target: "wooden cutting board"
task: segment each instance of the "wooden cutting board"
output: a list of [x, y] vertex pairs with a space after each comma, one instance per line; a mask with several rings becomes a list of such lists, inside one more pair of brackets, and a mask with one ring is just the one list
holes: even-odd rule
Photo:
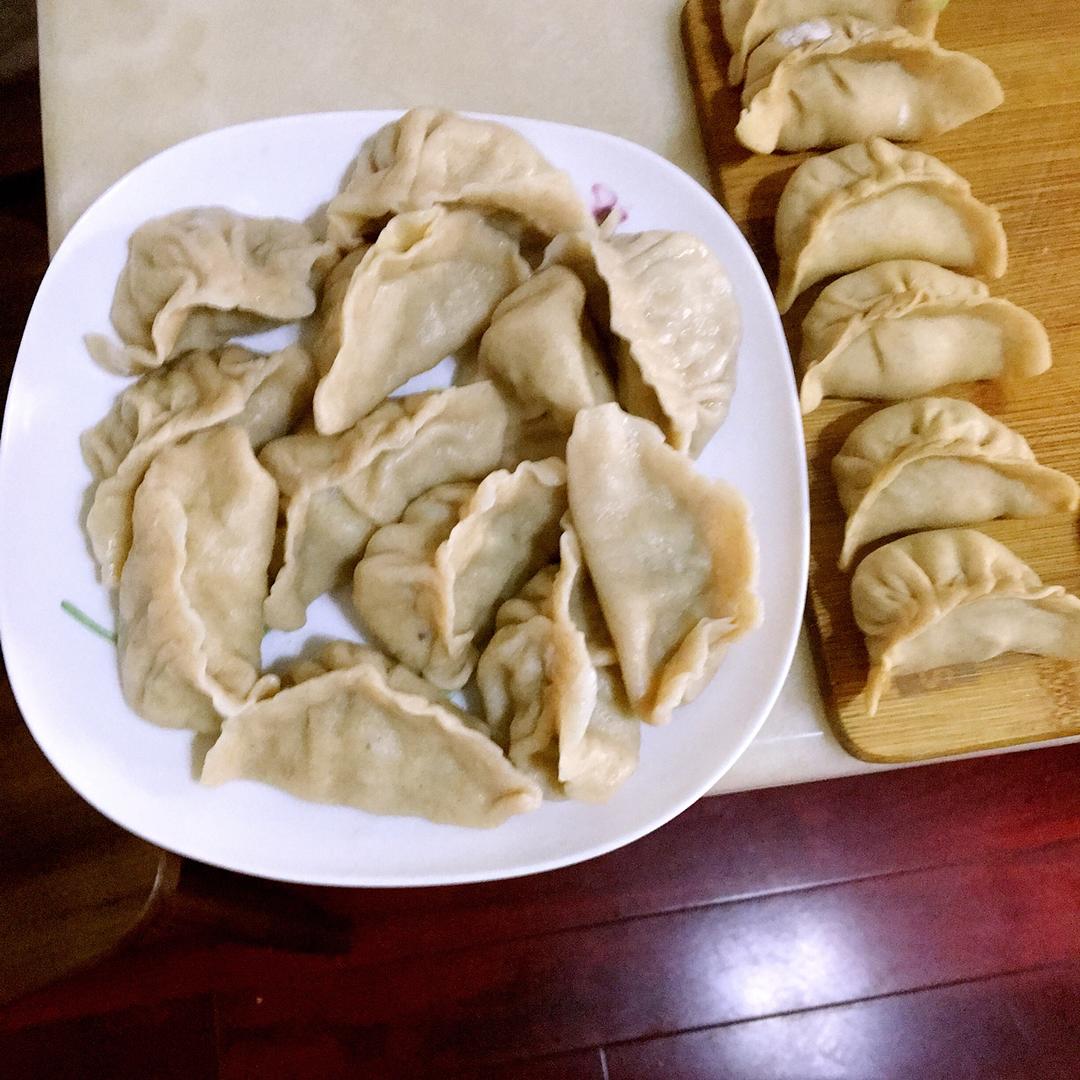
[[[944, 396], [965, 397], [1026, 436], [1041, 462], [1080, 478], [1080, 9], [1075, 0], [1028, 0], [1011, 4], [953, 0], [941, 17], [937, 36], [943, 47], [968, 51], [991, 65], [1006, 89], [1004, 106], [950, 134], [914, 145], [937, 156], [971, 182], [978, 197], [1001, 209], [1009, 240], [1010, 270], [992, 291], [1031, 310], [1046, 324], [1054, 348], [1055, 364], [1048, 374], [1013, 385], [967, 384], [939, 391]], [[829, 401], [804, 420], [810, 470], [811, 536], [809, 603], [826, 707], [842, 745], [861, 759], [880, 762], [912, 761], [1080, 734], [1080, 663], [1010, 655], [984, 665], [957, 667], [900, 679], [873, 719], [865, 711], [861, 694], [869, 666], [864, 643], [851, 614], [848, 575], [836, 569], [845, 519], [831, 479], [830, 462], [852, 429], [881, 405]], [[745, 233], [772, 282], [776, 280], [773, 220], [779, 196], [795, 168], [810, 155], [755, 156], [740, 147], [732, 134], [740, 111], [739, 91], [725, 86], [728, 51], [721, 32], [718, 0], [689, 0], [683, 12], [683, 36], [715, 193]], [[1034, 521], [999, 521], [977, 527], [1007, 544], [1046, 581], [1080, 593], [1080, 529], [1074, 516], [1065, 515]], [[784, 320], [793, 356], [798, 357], [800, 323], [821, 286], [806, 292]]]

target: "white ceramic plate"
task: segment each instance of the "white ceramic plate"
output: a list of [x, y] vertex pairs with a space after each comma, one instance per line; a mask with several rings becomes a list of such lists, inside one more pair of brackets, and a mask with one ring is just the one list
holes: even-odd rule
[[[132, 230], [150, 217], [191, 205], [222, 204], [248, 214], [305, 218], [334, 192], [362, 140], [398, 114], [389, 112], [344, 112], [267, 120], [213, 132], [167, 150], [120, 179], [76, 224], [52, 261], [29, 317], [10, 388], [0, 454], [0, 623], [9, 676], [26, 722], [51, 763], [83, 797], [120, 825], [162, 847], [220, 866], [271, 878], [338, 885], [425, 885], [509, 877], [571, 864], [626, 844], [669, 820], [707, 791], [741, 754], [767, 716], [789, 667], [803, 610], [808, 554], [808, 506], [804, 452], [790, 359], [766, 279], [736, 226], [708, 193], [669, 162], [641, 147], [603, 133], [533, 120], [505, 119], [571, 175], [586, 200], [595, 181], [612, 188], [631, 215], [623, 229], [685, 229], [703, 238], [731, 274], [746, 326], [731, 417], [699, 460], [704, 473], [734, 482], [751, 503], [760, 543], [764, 626], [732, 648], [713, 684], [665, 728], [644, 730], [640, 769], [605, 806], [553, 801], [494, 830], [468, 830], [311, 804], [254, 783], [238, 782], [208, 791], [192, 777], [192, 736], [144, 723], [125, 706], [118, 683], [112, 646], [60, 611], [66, 598], [109, 627], [113, 622], [110, 598], [97, 582], [78, 519], [89, 476], [80, 456], [78, 434], [102, 418], [125, 381], [98, 370], [81, 343], [86, 331], [107, 331], [110, 300]], [[305, 631], [267, 636], [264, 661], [297, 652], [308, 635], [356, 636], [348, 619], [332, 597], [313, 604]], [[254, 339], [266, 347], [286, 341], [290, 330]], [[447, 370], [436, 370], [421, 385], [447, 381]]]

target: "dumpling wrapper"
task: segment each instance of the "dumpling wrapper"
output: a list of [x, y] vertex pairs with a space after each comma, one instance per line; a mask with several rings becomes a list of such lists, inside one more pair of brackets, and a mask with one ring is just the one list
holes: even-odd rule
[[387, 216], [428, 209], [439, 204], [470, 206], [486, 212], [508, 212], [548, 238], [564, 231], [593, 228], [594, 222], [568, 175], [550, 164], [528, 140], [505, 125], [432, 108], [416, 108], [380, 130], [364, 144], [342, 191], [329, 203], [327, 214], [329, 241], [343, 248], [351, 248], [375, 225]]
[[305, 624], [307, 606], [314, 598], [347, 581], [376, 528], [396, 520], [413, 499], [438, 484], [482, 478], [502, 464], [509, 417], [506, 404], [490, 382], [392, 399], [339, 437], [300, 433], [267, 444], [259, 458], [280, 486], [284, 520], [283, 563], [274, 581], [266, 607], [266, 624], [275, 629], [294, 630]]
[[854, 16], [882, 27], [899, 26], [920, 37], [933, 37], [940, 11], [944, 6], [943, 0], [719, 0], [724, 35], [732, 54], [728, 76], [731, 86], [742, 83], [747, 58], [759, 45], [777, 31], [788, 28], [794, 38], [803, 37], [806, 41], [820, 40], [832, 31], [826, 17]]
[[1080, 659], [1080, 600], [1059, 586], [1044, 586], [1037, 574], [1006, 547], [975, 529], [951, 529], [919, 533], [893, 542], [868, 555], [859, 565], [852, 582], [852, 600], [857, 623], [864, 634], [872, 665], [866, 689], [867, 712], [874, 715], [894, 676], [965, 663], [980, 663], [1011, 651], [1067, 659]]
[[470, 727], [487, 735], [487, 726], [480, 718], [464, 712], [453, 705], [448, 694], [417, 675], [404, 665], [397, 663], [376, 648], [358, 641], [335, 639], [323, 643], [315, 653], [291, 661], [283, 668], [280, 685], [287, 688], [333, 671], [353, 667], [360, 663], [371, 663], [381, 670], [392, 689], [423, 696], [438, 704], [450, 704]]
[[152, 462], [135, 496], [131, 550], [122, 572], [118, 597], [118, 653], [121, 684], [128, 703], [141, 717], [162, 726], [216, 733], [222, 717], [232, 716], [278, 687], [277, 676], [260, 676], [264, 608], [277, 512], [277, 491], [272, 479], [258, 464], [245, 431], [226, 424], [191, 436], [186, 442], [163, 449]]
[[986, 284], [923, 261], [897, 260], [876, 264], [832, 282], [821, 293], [803, 322], [801, 360], [803, 371], [800, 393], [803, 414], [811, 413], [826, 397], [902, 400], [926, 394], [951, 383], [989, 379], [1031, 377], [1047, 371], [1053, 362], [1048, 332], [1034, 315], [1006, 300], [992, 297]]
[[831, 465], [840, 499], [848, 516], [839, 568], [846, 569], [861, 546], [883, 536], [922, 529], [966, 525], [1002, 518], [1034, 518], [1060, 512], [1075, 512], [1080, 504], [1080, 486], [1071, 476], [1039, 464], [1025, 438], [965, 400], [926, 398], [895, 405], [875, 413], [852, 432]]
[[514, 240], [473, 211], [438, 208], [395, 216], [358, 262], [342, 295], [340, 310], [326, 313], [329, 329], [319, 334], [317, 345], [322, 376], [314, 398], [314, 422], [320, 434], [337, 434], [357, 422], [412, 377], [426, 371], [480, 336], [498, 303], [528, 277], [529, 269]]
[[683, 232], [652, 231], [636, 234], [575, 234], [556, 238], [545, 253], [545, 265], [567, 265], [585, 280], [597, 322], [610, 327], [618, 342], [618, 400], [622, 407], [659, 425], [674, 448], [697, 455], [726, 418], [735, 386], [736, 363], [741, 337], [741, 314], [726, 270], [698, 238]]
[[546, 421], [557, 431], [568, 437], [579, 409], [615, 400], [615, 391], [586, 309], [586, 288], [579, 278], [564, 266], [552, 265], [532, 276], [499, 304], [479, 344], [478, 363], [480, 372], [506, 390], [520, 415], [528, 422]]
[[636, 713], [651, 724], [667, 723], [675, 706], [693, 699], [711, 679], [730, 644], [760, 624], [761, 612], [756, 594], [757, 546], [744, 499], [728, 484], [698, 475], [689, 459], [671, 448], [653, 423], [623, 413], [617, 405], [604, 405], [580, 412], [567, 448], [568, 487], [571, 516], [615, 646], [628, 695]]
[[344, 302], [356, 270], [370, 248], [371, 244], [362, 244], [346, 254], [329, 269], [323, 284], [318, 312], [313, 320], [312, 352], [320, 377], [327, 374], [341, 348], [345, 310]]
[[538, 786], [510, 763], [495, 743], [477, 729], [474, 721], [414, 675], [392, 666], [372, 650], [347, 650], [324, 658], [323, 665], [304, 665], [298, 681], [229, 720], [203, 762], [202, 781], [210, 786], [241, 778], [271, 784], [309, 801], [348, 806], [375, 814], [420, 817], [437, 823], [486, 828], [498, 825], [513, 815], [536, 809], [542, 800]]
[[637, 768], [641, 726], [626, 700], [613, 647], [596, 596], [583, 566], [579, 542], [568, 520], [560, 542], [560, 565], [541, 570], [515, 599], [507, 601], [498, 612], [496, 632], [481, 655], [476, 678], [493, 737], [507, 746], [510, 760], [540, 783], [546, 792], [588, 802], [602, 802], [609, 798]]
[[883, 139], [873, 139], [808, 159], [796, 170], [780, 198], [775, 226], [776, 245], [780, 263], [777, 304], [785, 313], [802, 291], [825, 278], [891, 259], [917, 259], [990, 278], [1003, 277], [1007, 266], [1007, 243], [999, 212], [974, 198], [969, 183], [938, 160], [922, 152], [900, 148]]
[[837, 20], [824, 19], [776, 31], [750, 55], [742, 98], [743, 110], [734, 134], [741, 144], [761, 154], [842, 146], [877, 136], [900, 141], [924, 139], [950, 131], [998, 107], [1004, 100], [1003, 90], [991, 68], [970, 54], [945, 50], [931, 38], [919, 37], [900, 27], [883, 28], [865, 20], [848, 18]]
[[384, 676], [391, 689], [424, 697], [437, 705], [449, 707], [466, 726], [490, 738], [491, 734], [487, 724], [482, 718], [465, 711], [454, 704], [449, 692], [435, 686], [403, 664], [396, 662], [376, 648], [359, 642], [337, 639], [325, 642], [316, 654], [293, 660], [285, 666], [281, 678], [282, 687], [287, 688], [332, 671], [353, 667], [362, 662], [374, 665]]
[[309, 355], [296, 345], [263, 357], [233, 345], [216, 354], [201, 350], [192, 351], [165, 367], [149, 372], [121, 393], [107, 416], [80, 437], [83, 456], [98, 482], [85, 525], [104, 585], [116, 585], [131, 543], [131, 519], [135, 492], [155, 454], [195, 432], [228, 421], [245, 429], [256, 452], [267, 442], [288, 433], [308, 407], [315, 384], [314, 366]]
[[120, 374], [136, 374], [156, 368], [189, 349], [214, 349], [234, 338], [307, 317], [316, 309], [317, 261], [326, 249], [304, 224], [280, 218], [251, 218], [221, 207], [200, 207], [180, 211], [146, 222], [130, 236], [128, 260], [118, 281], [111, 311], [111, 321], [126, 348], [120, 349], [101, 335], [87, 335], [86, 344], [101, 365]]
[[478, 484], [453, 484], [436, 487], [409, 504], [400, 522], [384, 526], [372, 536], [354, 573], [353, 603], [365, 626], [388, 652], [440, 688], [457, 689], [464, 685], [474, 670], [478, 654], [477, 644], [489, 633], [498, 607], [557, 553], [560, 521], [566, 509], [566, 479], [564, 463], [556, 458], [538, 462], [524, 462], [512, 472], [498, 470]]

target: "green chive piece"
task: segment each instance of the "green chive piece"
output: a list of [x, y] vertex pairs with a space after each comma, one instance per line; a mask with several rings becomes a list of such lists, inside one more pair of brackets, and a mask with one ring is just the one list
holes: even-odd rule
[[116, 634], [106, 629], [69, 601], [65, 600], [60, 603], [61, 609], [90, 631], [116, 645], [117, 639]]

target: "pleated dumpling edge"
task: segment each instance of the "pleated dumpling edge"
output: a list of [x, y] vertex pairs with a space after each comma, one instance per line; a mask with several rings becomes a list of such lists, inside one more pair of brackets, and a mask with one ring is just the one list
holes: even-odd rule
[[775, 239], [780, 268], [776, 297], [780, 312], [787, 312], [799, 294], [820, 280], [887, 260], [915, 259], [988, 278], [1003, 277], [1007, 267], [1007, 241], [999, 212], [975, 198], [970, 183], [932, 155], [894, 145], [883, 138], [875, 138], [808, 159], [796, 169], [779, 199], [775, 224]]
[[761, 608], [756, 589], [758, 551], [745, 500], [731, 485], [703, 477], [688, 458], [665, 443], [661, 429], [610, 404], [580, 411], [567, 447], [568, 490], [571, 516], [615, 646], [628, 696], [636, 712], [650, 723], [666, 724], [676, 706], [693, 699], [712, 679], [730, 644], [760, 624]]
[[422, 817], [437, 823], [489, 828], [499, 825], [511, 816], [535, 810], [541, 803], [540, 788], [506, 759], [501, 750], [460, 711], [414, 676], [398, 671], [372, 650], [354, 649], [341, 667], [334, 657], [322, 670], [310, 669], [296, 683], [228, 720], [203, 765], [202, 781], [211, 787], [238, 778], [272, 784], [306, 800], [348, 806], [373, 813]]
[[798, 26], [782, 28], [757, 47], [748, 62], [743, 99], [744, 108], [734, 134], [745, 147], [760, 154], [839, 146], [877, 136], [904, 142], [945, 133], [998, 107], [1005, 98], [1000, 84], [989, 66], [969, 54], [944, 49], [934, 41], [897, 26], [885, 28], [858, 18], [821, 18]]
[[889, 260], [849, 274], [825, 286], [802, 323], [800, 403], [804, 415], [814, 411], [826, 397], [881, 400], [902, 400], [930, 393], [952, 383], [1034, 377], [1052, 367], [1051, 343], [1045, 327], [1033, 314], [1002, 298], [992, 297], [985, 283], [921, 260]]
[[960, 663], [979, 663], [1012, 651], [1065, 659], [1080, 659], [1080, 599], [1059, 586], [1045, 586], [1037, 574], [1006, 546], [975, 529], [945, 529], [918, 533], [889, 543], [873, 552], [860, 563], [850, 585], [855, 620], [865, 637], [871, 665], [864, 696], [868, 713], [874, 716], [895, 675], [931, 670]]
[[875, 413], [853, 431], [831, 465], [840, 500], [848, 516], [839, 566], [846, 570], [862, 545], [885, 536], [919, 529], [969, 525], [1001, 518], [1035, 518], [1061, 512], [1075, 512], [1080, 502], [1080, 485], [1069, 475], [1040, 464], [1024, 437], [967, 401], [944, 398], [924, 398], [895, 405]]

